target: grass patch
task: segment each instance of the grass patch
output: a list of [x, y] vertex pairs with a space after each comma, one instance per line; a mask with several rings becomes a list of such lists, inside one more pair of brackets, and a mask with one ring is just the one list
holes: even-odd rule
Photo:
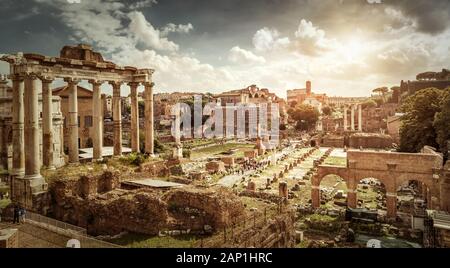
[[347, 164], [347, 158], [343, 157], [329, 157], [325, 159], [324, 164], [327, 165], [337, 166], [341, 166], [345, 167]]
[[309, 217], [312, 223], [313, 222], [318, 222], [329, 223], [337, 221], [335, 220], [337, 219], [327, 215], [314, 214], [310, 216]]
[[0, 200], [0, 209], [3, 209], [8, 206], [11, 202], [11, 200], [9, 199], [4, 199]]
[[196, 236], [192, 235], [168, 236], [161, 237], [157, 236], [153, 236], [138, 234], [127, 234], [119, 238], [110, 240], [109, 242], [113, 243], [127, 247], [134, 248], [190, 248], [195, 246], [195, 244], [198, 240]]
[[226, 143], [222, 145], [220, 144], [192, 151], [191, 154], [191, 158], [194, 159], [205, 157], [209, 157], [216, 156], [223, 153], [233, 149], [234, 149], [238, 150], [233, 154], [230, 156], [239, 157], [243, 157], [244, 155], [244, 151], [254, 148], [254, 144], [252, 144], [230, 143]]
[[296, 245], [296, 248], [308, 248], [309, 242], [309, 240], [308, 242], [305, 238], [303, 241]]

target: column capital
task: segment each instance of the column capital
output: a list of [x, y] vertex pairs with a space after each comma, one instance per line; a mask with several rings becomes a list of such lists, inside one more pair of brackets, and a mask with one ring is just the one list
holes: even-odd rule
[[155, 84], [154, 82], [144, 82], [144, 86], [147, 87], [153, 88]]
[[128, 82], [127, 85], [131, 87], [136, 87], [136, 88], [141, 84], [138, 82]]
[[80, 79], [67, 77], [68, 78], [64, 78], [64, 81], [69, 84], [77, 84], [81, 81]]
[[118, 88], [119, 90], [123, 82], [111, 81], [108, 82], [114, 89]]
[[43, 75], [38, 77], [40, 78], [38, 79], [40, 79], [42, 83], [47, 83], [49, 84], [53, 82], [55, 78], [53, 76]]
[[100, 86], [105, 82], [101, 80], [100, 80], [91, 79], [87, 81], [94, 86]]
[[8, 78], [12, 80], [13, 81], [23, 81], [25, 77], [23, 74], [16, 73], [8, 75]]
[[27, 79], [29, 79], [34, 80], [39, 79], [39, 75], [35, 73], [31, 72], [30, 73], [26, 73], [26, 75], [25, 75]]

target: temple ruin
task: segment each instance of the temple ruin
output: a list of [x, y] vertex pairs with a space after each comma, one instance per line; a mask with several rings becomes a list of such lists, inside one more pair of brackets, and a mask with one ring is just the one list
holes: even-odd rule
[[128, 66], [123, 67], [104, 60], [101, 54], [93, 51], [91, 46], [82, 44], [77, 46], [63, 46], [59, 57], [52, 57], [30, 53], [18, 53], [14, 55], [3, 55], [0, 59], [10, 64], [10, 72], [9, 77], [12, 81], [12, 141], [13, 155], [11, 179], [12, 199], [28, 208], [33, 208], [33, 203], [38, 196], [47, 190], [47, 185], [40, 173], [41, 168], [39, 142], [40, 137], [39, 126], [40, 115], [38, 108], [39, 103], [38, 92], [42, 86], [42, 115], [43, 143], [42, 147], [43, 163], [48, 167], [53, 166], [54, 153], [52, 139], [55, 134], [54, 129], [51, 125], [53, 120], [51, 83], [56, 79], [63, 79], [69, 86], [69, 117], [67, 122], [69, 131], [69, 152], [68, 163], [73, 164], [79, 163], [77, 84], [84, 80], [89, 82], [93, 88], [93, 122], [95, 135], [93, 139], [93, 161], [102, 160], [103, 136], [102, 126], [103, 120], [100, 87], [105, 83], [109, 83], [113, 88], [114, 146], [114, 155], [119, 156], [122, 152], [122, 132], [120, 96], [122, 85], [128, 85], [131, 89], [132, 122], [131, 127], [132, 150], [136, 153], [139, 149], [139, 129], [137, 92], [138, 86], [143, 85], [145, 89], [145, 153], [152, 155], [154, 146], [153, 119], [153, 90], [152, 75], [155, 71], [151, 69], [140, 69]]

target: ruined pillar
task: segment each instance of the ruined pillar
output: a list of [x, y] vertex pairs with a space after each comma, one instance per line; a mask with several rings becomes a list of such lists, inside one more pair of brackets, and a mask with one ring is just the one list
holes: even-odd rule
[[103, 158], [103, 117], [102, 107], [103, 103], [102, 104], [101, 87], [103, 81], [90, 80], [89, 83], [91, 83], [93, 87], [93, 145], [93, 161], [101, 161]]
[[397, 206], [397, 194], [395, 193], [386, 193], [386, 198], [387, 214], [387, 218], [390, 219], [394, 219], [396, 218]]
[[288, 186], [287, 182], [283, 181], [279, 183], [279, 196], [282, 198], [288, 199]]
[[351, 130], [354, 131], [355, 131], [355, 109], [353, 108], [355, 108], [352, 104], [351, 109]]
[[250, 180], [247, 185], [247, 191], [255, 192], [256, 190], [256, 186], [255, 182], [254, 182]]
[[43, 143], [42, 147], [43, 155], [43, 165], [50, 169], [55, 169], [53, 162], [54, 157], [53, 146], [53, 126], [52, 91], [50, 86], [54, 79], [51, 77], [41, 77], [42, 85], [42, 121]]
[[347, 206], [350, 208], [357, 208], [357, 190], [355, 189], [348, 189], [347, 192]]
[[122, 125], [121, 102], [120, 91], [121, 83], [119, 82], [110, 82], [113, 88], [113, 104], [112, 102], [113, 108], [113, 115], [114, 137], [114, 156], [120, 156], [122, 153]]
[[79, 148], [78, 117], [78, 100], [77, 93], [78, 85], [79, 80], [70, 78], [67, 78], [63, 80], [68, 83], [69, 92], [68, 105], [68, 112], [69, 116], [68, 120], [69, 140], [69, 163], [79, 163]]
[[343, 127], [344, 125], [344, 131], [347, 131], [348, 129], [348, 120], [347, 116], [348, 118], [347, 111], [347, 106], [344, 105], [344, 122]]
[[[1, 122], [0, 120], [0, 169], [8, 170], [8, 136], [7, 127], [3, 119]], [[7, 82], [8, 84], [8, 81], [5, 76], [1, 75], [0, 76], [0, 95], [6, 94], [8, 87]]]
[[12, 80], [13, 86], [13, 94], [12, 99], [13, 103], [12, 108], [12, 144], [13, 153], [12, 172], [12, 176], [19, 178], [23, 178], [25, 173], [24, 132], [24, 76], [16, 74], [9, 76]]
[[363, 131], [362, 124], [362, 106], [360, 103], [358, 106], [358, 131], [361, 132]]
[[145, 84], [145, 116], [145, 152], [148, 154], [153, 155], [154, 153], [154, 129], [153, 106], [153, 89], [154, 83], [148, 82], [146, 83]]
[[139, 83], [129, 83], [128, 85], [130, 86], [131, 90], [131, 143], [132, 151], [135, 152], [139, 152], [140, 150], [139, 137], [139, 116], [138, 95], [138, 90]]
[[25, 125], [25, 179], [30, 180], [38, 180], [42, 179], [40, 172], [41, 163], [40, 162], [40, 151], [39, 144], [40, 146], [39, 129], [39, 117], [38, 94], [38, 87], [37, 89], [38, 77], [34, 74], [26, 75], [24, 96], [25, 104], [24, 111]]
[[320, 206], [320, 186], [312, 186], [311, 193], [312, 207], [315, 208], [319, 208]]

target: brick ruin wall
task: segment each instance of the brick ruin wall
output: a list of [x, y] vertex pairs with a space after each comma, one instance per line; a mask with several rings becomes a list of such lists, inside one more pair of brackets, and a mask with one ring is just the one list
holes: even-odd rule
[[356, 135], [351, 135], [349, 138], [349, 147], [354, 148], [379, 148], [377, 149], [391, 148], [393, 143], [393, 140], [391, 136], [387, 135], [371, 134], [358, 135], [354, 134]]
[[233, 239], [233, 247], [239, 248], [244, 247], [267, 248], [291, 248], [295, 247], [296, 243], [295, 221], [294, 216], [289, 213], [276, 216], [272, 219], [268, 219], [266, 224], [265, 224], [260, 228], [248, 228]]
[[51, 205], [51, 210], [54, 218], [79, 226], [86, 228], [90, 235], [115, 235], [125, 231], [152, 235], [156, 235], [162, 230], [183, 230], [202, 231], [207, 224], [213, 229], [217, 229], [229, 224], [231, 218], [241, 216], [244, 212], [244, 206], [237, 196], [227, 189], [218, 188], [205, 190], [188, 186], [178, 189], [170, 190], [166, 192], [148, 189], [126, 190], [119, 188], [119, 173], [107, 171], [99, 176], [85, 175], [76, 180], [60, 180], [52, 182], [49, 189], [52, 198]]

